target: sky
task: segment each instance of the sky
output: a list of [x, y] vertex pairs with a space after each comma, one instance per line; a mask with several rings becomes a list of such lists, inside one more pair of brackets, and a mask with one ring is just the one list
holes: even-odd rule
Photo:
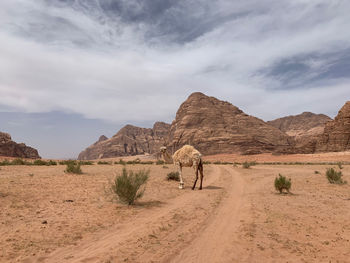
[[110, 137], [126, 124], [151, 127], [156, 120], [171, 123], [180, 104], [193, 92], [199, 91], [232, 103], [247, 113], [267, 121], [280, 117], [297, 114], [307, 111], [335, 116], [340, 108], [350, 97], [350, 1], [345, 0], [102, 0], [0, 0], [0, 131], [9, 132], [15, 140], [37, 148], [41, 156], [47, 158], [76, 158], [79, 152], [94, 142], [103, 134]]

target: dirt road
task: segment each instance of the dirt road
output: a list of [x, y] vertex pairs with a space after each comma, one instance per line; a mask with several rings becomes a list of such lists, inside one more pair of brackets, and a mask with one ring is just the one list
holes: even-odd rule
[[59, 249], [47, 256], [40, 256], [32, 260], [26, 259], [27, 262], [148, 262], [231, 262], [229, 255], [233, 253], [232, 245], [235, 241], [235, 232], [239, 223], [237, 219], [242, 202], [242, 194], [244, 190], [244, 181], [237, 172], [230, 168], [215, 166], [211, 173], [206, 175], [204, 189], [192, 191], [188, 183], [186, 188], [181, 195], [156, 208], [146, 209], [131, 221], [85, 239], [76, 246]]

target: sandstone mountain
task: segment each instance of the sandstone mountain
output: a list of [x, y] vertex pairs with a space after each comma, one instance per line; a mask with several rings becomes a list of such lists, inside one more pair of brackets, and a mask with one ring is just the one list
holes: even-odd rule
[[142, 128], [130, 125], [124, 126], [119, 132], [109, 139], [103, 135], [99, 138], [99, 140], [79, 154], [78, 159], [83, 160], [106, 158], [120, 156], [125, 156], [152, 153], [156, 153], [165, 142], [165, 138], [168, 134], [170, 127], [170, 125], [163, 122], [156, 122], [152, 128]]
[[340, 110], [334, 120], [327, 123], [325, 126], [323, 134], [319, 136], [319, 138], [316, 143], [315, 150], [317, 152], [330, 152], [345, 151], [350, 150], [350, 101], [348, 101]]
[[222, 153], [230, 153], [253, 154], [268, 152], [283, 152], [293, 147], [294, 141], [290, 137], [280, 130], [255, 117], [246, 114], [241, 110], [230, 103], [219, 100], [213, 97], [209, 97], [201, 93], [197, 92], [190, 95], [186, 101], [181, 105], [176, 114], [176, 118], [171, 125], [169, 136], [167, 141], [169, 146], [173, 151], [185, 144], [190, 144], [197, 148], [200, 152], [206, 155]]
[[308, 137], [322, 134], [324, 130], [325, 124], [333, 119], [323, 114], [316, 114], [309, 112], [303, 112], [302, 114], [280, 118], [272, 121], [268, 121], [267, 123], [279, 129], [284, 132], [288, 135], [293, 137], [298, 140], [304, 137]]
[[31, 147], [26, 146], [24, 143], [17, 143], [13, 141], [12, 141], [11, 137], [8, 133], [4, 133], [0, 132], [0, 156], [8, 157], [29, 158], [35, 159], [39, 159], [40, 157], [37, 150]]

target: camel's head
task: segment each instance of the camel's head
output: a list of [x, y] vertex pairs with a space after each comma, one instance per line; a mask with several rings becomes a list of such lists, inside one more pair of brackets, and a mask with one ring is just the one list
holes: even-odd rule
[[163, 147], [160, 147], [160, 152], [163, 154], [165, 154], [167, 149], [164, 145]]

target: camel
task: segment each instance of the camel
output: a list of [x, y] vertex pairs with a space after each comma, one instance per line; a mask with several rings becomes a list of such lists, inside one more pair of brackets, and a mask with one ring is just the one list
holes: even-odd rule
[[182, 177], [182, 167], [193, 167], [195, 171], [196, 177], [193, 185], [192, 190], [194, 190], [198, 179], [198, 170], [200, 173], [200, 180], [201, 178], [199, 190], [202, 190], [203, 174], [203, 163], [200, 152], [190, 145], [185, 145], [178, 150], [171, 156], [167, 151], [167, 147], [160, 147], [160, 151], [165, 162], [167, 163], [176, 165], [178, 167], [180, 180], [179, 189], [184, 189], [184, 183]]

